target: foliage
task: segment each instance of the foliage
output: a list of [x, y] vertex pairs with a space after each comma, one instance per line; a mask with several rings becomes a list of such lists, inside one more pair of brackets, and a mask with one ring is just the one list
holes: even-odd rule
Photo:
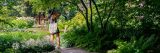
[[132, 38], [129, 42], [120, 40], [116, 40], [114, 43], [119, 47], [117, 48], [115, 53], [144, 53], [146, 49], [153, 46], [157, 39], [157, 37], [156, 39], [154, 35], [153, 35], [151, 36], [147, 38], [146, 38], [143, 36], [142, 35], [139, 39], [135, 39], [135, 37]]
[[23, 20], [13, 20], [12, 23], [15, 24], [15, 27], [20, 28], [26, 28], [27, 26], [27, 21]]
[[65, 26], [66, 28], [66, 30], [69, 31], [73, 29], [74, 28], [79, 28], [85, 24], [84, 19], [82, 14], [78, 13], [76, 13], [75, 17], [72, 18], [74, 19], [66, 20], [62, 17], [61, 16], [61, 21], [60, 19], [58, 25], [59, 23], [58, 27], [61, 29], [59, 30], [65, 30]]
[[[59, 1], [55, 0], [26, 0], [24, 1], [29, 2], [30, 6], [31, 4], [33, 8], [33, 12], [37, 13], [40, 12], [46, 12], [51, 9], [56, 8], [61, 11], [66, 10], [60, 7], [64, 6], [70, 4], [70, 3], [67, 4], [67, 2], [71, 2], [74, 1], [76, 3], [79, 1], [77, 0], [57, 0]], [[73, 7], [73, 6], [72, 5], [72, 7]]]
[[[115, 41], [116, 44], [121, 48], [117, 48], [118, 53], [119, 52], [127, 50], [128, 52], [133, 51], [138, 52], [142, 52], [153, 44], [149, 44], [153, 42], [154, 42], [152, 34], [159, 37], [160, 33], [160, 18], [159, 20], [160, 14], [160, 7], [159, 0], [57, 0], [8, 0], [0, 0], [0, 26], [1, 24], [0, 29], [5, 30], [9, 28], [12, 28], [13, 23], [15, 24], [13, 27], [22, 28], [28, 28], [32, 26], [33, 24], [33, 20], [29, 21], [30, 20], [20, 19], [15, 19], [14, 15], [15, 16], [21, 16], [18, 14], [20, 14], [25, 17], [25, 13], [28, 8], [31, 8], [26, 12], [30, 12], [32, 11], [35, 13], [43, 12], [47, 13], [48, 10], [55, 8], [59, 10], [62, 14], [61, 19], [63, 15], [67, 19], [63, 19], [59, 21], [59, 26], [60, 30], [66, 30], [68, 31], [63, 34], [62, 44], [64, 42], [68, 48], [68, 46], [75, 46], [87, 49], [93, 51], [97, 51], [102, 50], [104, 51], [115, 48], [114, 46], [115, 44], [113, 44], [114, 40], [118, 39], [125, 40], [123, 41]], [[4, 43], [8, 45], [12, 45], [6, 42], [13, 38], [6, 38], [9, 37], [11, 37], [6, 35], [6, 37], [4, 35], [2, 38], [3, 40], [4, 36], [6, 39], [5, 39]], [[158, 48], [160, 43], [156, 42], [155, 46], [154, 46], [150, 48], [156, 47], [157, 50]], [[12, 51], [14, 49], [10, 48], [4, 49]], [[34, 34], [30, 33], [29, 34], [24, 36], [32, 35]], [[142, 45], [142, 48], [139, 47], [139, 45]], [[26, 39], [29, 40], [30, 37]], [[16, 40], [18, 43], [19, 41], [17, 41], [18, 38]], [[13, 42], [15, 41], [11, 41], [9, 42]], [[131, 37], [136, 36], [133, 38]], [[35, 43], [37, 40], [35, 41], [34, 39]], [[2, 46], [0, 46], [0, 47], [4, 47]], [[23, 33], [26, 34], [28, 33]], [[8, 34], [11, 35], [13, 34]]]
[[63, 42], [62, 46], [67, 47], [72, 47], [76, 46], [77, 47], [86, 49], [90, 51], [100, 51], [101, 46], [102, 46], [100, 42], [101, 42], [101, 39], [97, 37], [99, 37], [99, 35], [95, 33], [88, 33], [86, 29], [87, 28], [83, 26], [79, 28], [75, 28], [71, 30], [64, 34], [62, 34], [64, 35], [60, 37], [62, 37], [62, 42], [63, 40], [62, 44]]
[[[34, 40], [36, 39], [30, 39], [21, 43], [18, 45], [19, 47], [18, 46], [16, 50], [19, 50], [21, 52], [48, 52], [54, 50], [55, 47], [49, 43], [51, 42], [47, 40], [49, 40], [50, 39], [46, 39], [49, 37], [45, 38], [39, 39]], [[14, 43], [17, 44], [19, 43]], [[15, 46], [16, 48], [16, 45]]]
[[[1, 27], [0, 25], [0, 31], [4, 30], [8, 30], [6, 29], [13, 27], [13, 24], [11, 23], [12, 19], [15, 19], [15, 17], [9, 17], [10, 12], [11, 12], [13, 11], [8, 9], [10, 8], [7, 6], [1, 6], [0, 11], [0, 23]], [[1, 3], [2, 5], [2, 1], [0, 1]], [[4, 3], [5, 3], [5, 2], [4, 1]]]
[[29, 7], [25, 5], [28, 4], [23, 1], [25, 0], [1, 0], [0, 3], [1, 3], [0, 8], [1, 6], [0, 11], [0, 15], [8, 14], [6, 15], [11, 16], [26, 16], [26, 15], [25, 12], [26, 14], [25, 10], [29, 10], [27, 8]]
[[47, 32], [35, 32], [37, 33], [31, 32], [2, 32], [4, 33], [0, 33], [0, 39], [1, 37], [0, 42], [0, 51], [3, 52], [8, 49], [13, 47], [11, 46], [15, 43], [23, 43], [21, 42], [26, 41], [30, 39], [39, 39], [43, 37], [46, 33]]
[[12, 21], [12, 22], [14, 25], [14, 27], [21, 28], [28, 28], [32, 27], [34, 23], [34, 19], [32, 18], [30, 18], [26, 17], [28, 18], [22, 17], [20, 18], [18, 18]]

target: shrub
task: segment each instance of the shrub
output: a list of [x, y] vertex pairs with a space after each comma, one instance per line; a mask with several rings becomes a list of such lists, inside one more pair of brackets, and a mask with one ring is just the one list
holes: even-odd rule
[[34, 23], [34, 19], [32, 18], [30, 18], [26, 17], [28, 18], [24, 17], [20, 18], [22, 17], [18, 18], [17, 19], [12, 21], [12, 23], [13, 23], [15, 27], [20, 28], [27, 28], [32, 27]]
[[27, 22], [26, 20], [13, 20], [12, 23], [13, 23], [15, 27], [20, 28], [27, 28], [28, 23]]
[[85, 20], [82, 14], [80, 13], [76, 13], [76, 16], [73, 18], [69, 20], [60, 19], [62, 20], [59, 19], [59, 21], [58, 25], [59, 29], [64, 29], [66, 26], [67, 29], [65, 30], [69, 31], [73, 29], [82, 27], [85, 23], [84, 20], [85, 22]]
[[120, 40], [116, 40], [114, 43], [119, 47], [117, 48], [115, 53], [143, 53], [146, 51], [144, 50], [150, 47], [156, 42], [157, 38], [155, 40], [155, 36], [153, 35], [151, 36], [147, 38], [143, 36], [142, 36], [138, 39], [137, 40], [134, 36], [131, 40], [132, 41], [127, 42], [127, 41]]
[[86, 49], [90, 51], [99, 51], [101, 47], [102, 46], [100, 41], [102, 40], [97, 36], [100, 36], [96, 33], [90, 33], [92, 32], [87, 33], [89, 32], [85, 29], [87, 28], [83, 26], [83, 27], [78, 28], [74, 28], [74, 30], [72, 30], [62, 36], [62, 40], [63, 38], [62, 42], [63, 40], [62, 44], [63, 42], [62, 46], [67, 47], [74, 47], [75, 46], [81, 48]]
[[41, 39], [35, 39], [37, 40], [33, 39], [30, 39], [21, 43], [19, 46], [22, 46], [17, 48], [19, 49], [16, 49], [22, 52], [46, 52], [51, 51], [55, 49], [54, 46], [52, 46], [48, 40], [49, 39], [43, 38]]
[[14, 20], [14, 17], [8, 17], [4, 15], [0, 16], [0, 31], [5, 31], [13, 27], [13, 23], [12, 25], [11, 21]]
[[[15, 48], [18, 48], [18, 46], [22, 45], [20, 44], [25, 45], [24, 41], [25, 42], [26, 42], [30, 40], [31, 39], [32, 39], [40, 41], [45, 42], [47, 41], [38, 40], [39, 39], [43, 37], [43, 36], [47, 34], [46, 32], [2, 32], [4, 33], [0, 33], [0, 51], [3, 52], [4, 52], [9, 49], [10, 50], [9, 48], [11, 48], [11, 50]], [[42, 48], [46, 48], [50, 47], [50, 45], [46, 43], [47, 44], [41, 44], [46, 46], [40, 48], [44, 49]], [[42, 42], [38, 42], [37, 44], [41, 43]], [[34, 47], [36, 48], [35, 45]]]

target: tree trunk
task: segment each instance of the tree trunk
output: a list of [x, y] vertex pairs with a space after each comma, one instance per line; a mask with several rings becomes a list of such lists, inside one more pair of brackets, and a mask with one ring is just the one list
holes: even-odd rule
[[97, 5], [95, 1], [93, 0], [92, 1], [95, 7], [98, 14], [99, 19], [101, 27], [101, 30], [104, 28], [102, 23], [102, 19], [98, 10], [99, 10]]
[[94, 32], [93, 24], [92, 17], [92, 0], [88, 0], [91, 2], [89, 4], [91, 13], [90, 16], [90, 24], [91, 32]]
[[87, 26], [89, 33], [91, 31], [89, 26], [90, 26], [88, 18], [88, 11], [87, 7], [84, 2], [83, 0], [80, 0], [82, 4], [86, 11], [85, 10], [86, 14], [85, 12], [85, 18]]
[[[109, 18], [110, 18], [113, 10], [115, 9], [116, 3], [114, 1], [113, 6], [113, 8], [112, 6], [108, 15], [107, 20], [104, 20], [104, 22], [103, 27], [107, 27], [108, 25]], [[107, 29], [107, 28], [105, 28], [104, 30], [106, 33]]]

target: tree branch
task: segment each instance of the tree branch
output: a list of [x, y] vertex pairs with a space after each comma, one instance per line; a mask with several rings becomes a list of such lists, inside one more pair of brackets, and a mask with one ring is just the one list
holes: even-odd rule
[[76, 5], [81, 14], [85, 17], [87, 17], [85, 15], [78, 5]]
[[97, 14], [98, 12], [98, 16], [100, 19], [101, 29], [105, 28], [103, 26], [102, 19], [98, 10], [98, 7], [95, 1], [93, 0], [92, 1], [96, 8]]
[[[104, 28], [108, 23], [109, 19], [111, 15], [111, 14], [115, 8], [116, 4], [114, 1], [113, 6], [112, 8], [111, 8], [106, 21], [104, 19]], [[105, 28], [105, 30], [106, 30], [106, 29]]]
[[91, 2], [89, 4], [91, 13], [90, 16], [90, 22], [91, 32], [94, 31], [93, 26], [92, 15], [93, 11], [92, 13], [92, 0], [88, 0]]
[[80, 0], [82, 4], [86, 11], [86, 14], [85, 12], [86, 17], [85, 18], [88, 30], [90, 33], [90, 26], [89, 28], [90, 25], [88, 21], [88, 11], [87, 7], [84, 2], [83, 0]]
[[80, 13], [85, 17], [87, 17], [85, 15], [78, 5], [79, 4], [76, 4], [67, 0], [68, 3], [75, 5]]

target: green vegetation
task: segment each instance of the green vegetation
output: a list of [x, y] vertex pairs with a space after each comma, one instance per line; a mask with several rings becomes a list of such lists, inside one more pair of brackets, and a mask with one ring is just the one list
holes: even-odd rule
[[[15, 20], [10, 21], [12, 22], [12, 24], [14, 24], [14, 26], [15, 28], [31, 28], [34, 25], [34, 19], [33, 18], [29, 18], [28, 17], [26, 18], [24, 17], [24, 18], [23, 17], [22, 18], [19, 18]], [[28, 18], [28, 19], [27, 19]]]
[[[109, 53], [158, 53], [160, 50], [160, 46], [159, 48], [160, 43], [158, 42], [160, 39], [159, 37], [160, 33], [160, 1], [158, 0], [0, 0], [0, 52], [5, 53], [19, 52], [19, 53], [23, 52], [27, 52], [28, 49], [32, 52], [47, 52], [52, 50], [54, 46], [51, 46], [48, 40], [49, 39], [43, 38], [50, 34], [49, 33], [48, 30], [48, 26], [43, 28], [37, 28], [33, 27], [35, 24], [35, 20], [34, 16], [38, 15], [38, 13], [44, 12], [45, 15], [49, 15], [48, 10], [55, 8], [57, 11], [61, 13], [61, 15], [58, 21], [58, 26], [61, 32], [61, 41], [62, 47], [76, 47], [88, 50], [89, 51], [104, 53], [108, 52]], [[48, 22], [45, 24], [48, 25]], [[19, 46], [23, 46], [24, 47], [19, 47]]]
[[3, 52], [7, 52], [9, 48], [10, 49], [13, 50], [15, 52], [27, 52], [28, 50], [32, 50], [34, 52], [39, 52], [44, 51], [42, 52], [49, 50], [47, 49], [51, 49], [54, 47], [52, 47], [47, 39], [48, 38], [44, 38], [44, 35], [49, 34], [45, 32], [20, 32], [16, 31], [18, 32], [6, 32], [0, 33], [0, 39], [1, 37], [0, 42], [0, 49], [1, 47], [0, 51]]
[[148, 48], [152, 47], [154, 43], [155, 43], [157, 38], [152, 35], [152, 36], [148, 38], [144, 38], [143, 36], [136, 40], [134, 36], [131, 40], [130, 42], [129, 40], [128, 44], [125, 40], [125, 42], [123, 41], [117, 40], [116, 39], [115, 44], [118, 45], [118, 47], [115, 53], [144, 53], [142, 52], [146, 50], [146, 48]]

